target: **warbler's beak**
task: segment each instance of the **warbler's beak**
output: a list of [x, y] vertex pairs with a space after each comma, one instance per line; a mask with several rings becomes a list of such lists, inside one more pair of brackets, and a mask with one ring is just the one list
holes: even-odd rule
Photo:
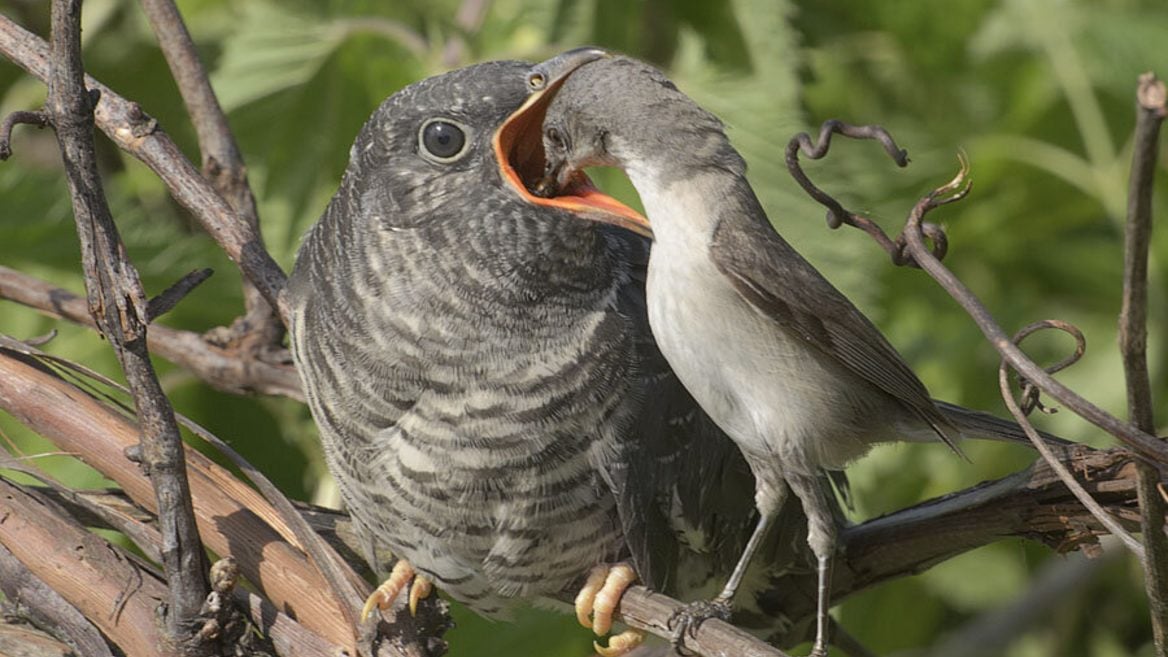
[[527, 83], [532, 92], [524, 104], [504, 121], [494, 135], [493, 144], [497, 162], [503, 178], [524, 200], [535, 205], [563, 209], [586, 219], [620, 226], [647, 237], [653, 236], [647, 219], [635, 210], [598, 190], [583, 172], [559, 170], [548, 175], [546, 154], [543, 145], [542, 124], [550, 102], [569, 75], [583, 65], [612, 55], [600, 48], [586, 47], [568, 51], [534, 66], [527, 75]]

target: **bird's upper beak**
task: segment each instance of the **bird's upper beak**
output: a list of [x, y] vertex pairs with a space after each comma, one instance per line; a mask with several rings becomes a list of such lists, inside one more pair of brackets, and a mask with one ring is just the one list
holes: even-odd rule
[[542, 136], [542, 125], [549, 104], [567, 77], [582, 65], [611, 55], [602, 49], [587, 47], [568, 51], [533, 67], [526, 78], [532, 92], [525, 103], [505, 120], [494, 135], [493, 146], [503, 179], [526, 201], [535, 205], [563, 209], [590, 220], [617, 225], [651, 238], [652, 233], [647, 219], [635, 210], [598, 190], [581, 170], [573, 173], [568, 184], [551, 191], [555, 194], [547, 197], [532, 194], [531, 189], [544, 181], [546, 162]]

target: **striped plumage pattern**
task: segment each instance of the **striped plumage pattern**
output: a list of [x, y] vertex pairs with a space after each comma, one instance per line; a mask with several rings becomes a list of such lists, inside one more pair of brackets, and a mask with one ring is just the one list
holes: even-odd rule
[[[732, 565], [751, 526], [753, 481], [736, 450], [703, 416], [666, 367], [650, 337], [644, 303], [644, 269], [649, 245], [636, 236], [529, 205], [502, 182], [489, 144], [493, 131], [525, 98], [524, 63], [483, 64], [418, 83], [389, 98], [372, 116], [356, 140], [341, 188], [303, 243], [290, 283], [292, 349], [325, 447], [326, 459], [349, 509], [371, 546], [370, 557], [384, 550], [406, 559], [451, 596], [486, 615], [505, 616], [516, 601], [554, 596], [566, 590], [595, 564], [632, 556], [643, 579], [662, 589], [719, 580]], [[419, 155], [418, 134], [422, 123], [438, 116], [464, 126], [469, 144], [463, 158], [439, 164]]]

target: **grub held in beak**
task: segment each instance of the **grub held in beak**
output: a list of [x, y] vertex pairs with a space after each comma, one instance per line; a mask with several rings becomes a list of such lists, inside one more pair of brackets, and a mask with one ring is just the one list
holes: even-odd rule
[[561, 54], [533, 67], [527, 77], [527, 85], [533, 91], [524, 104], [504, 121], [494, 135], [493, 146], [503, 179], [528, 203], [565, 210], [585, 219], [615, 225], [648, 237], [653, 237], [648, 221], [643, 215], [617, 200], [599, 191], [582, 171], [572, 172], [561, 185], [560, 175], [553, 177], [545, 176], [547, 162], [542, 140], [542, 126], [547, 109], [555, 94], [570, 74], [581, 66], [609, 55], [606, 51], [596, 48], [578, 48]]

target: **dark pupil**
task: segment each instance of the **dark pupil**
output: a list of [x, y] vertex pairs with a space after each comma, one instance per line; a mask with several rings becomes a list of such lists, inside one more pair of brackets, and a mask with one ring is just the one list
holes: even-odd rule
[[423, 144], [426, 150], [436, 157], [443, 158], [452, 157], [461, 151], [465, 142], [465, 136], [461, 129], [451, 123], [437, 121], [427, 125], [423, 132]]

